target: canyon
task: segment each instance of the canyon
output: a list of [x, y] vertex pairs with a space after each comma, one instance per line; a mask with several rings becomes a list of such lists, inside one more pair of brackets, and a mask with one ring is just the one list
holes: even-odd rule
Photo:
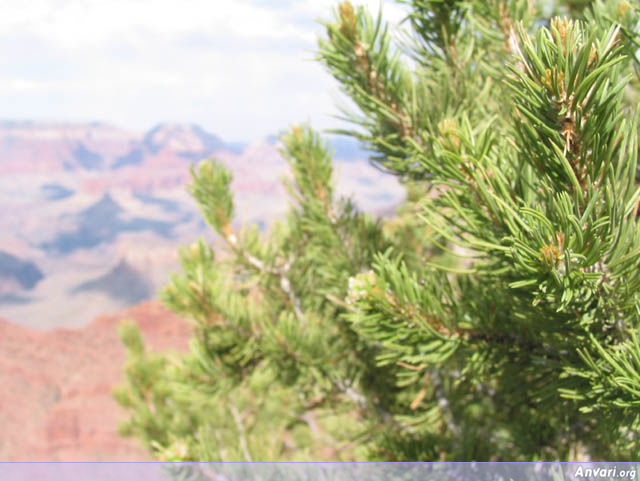
[[131, 320], [137, 323], [149, 349], [164, 351], [170, 350], [186, 352], [189, 335], [188, 323], [166, 310], [158, 301], [148, 301], [117, 314], [99, 316], [88, 325], [81, 328], [44, 331], [18, 326], [0, 319], [0, 446], [0, 461], [152, 461], [151, 455], [134, 440], [121, 438], [117, 431], [118, 424], [126, 415], [112, 397], [113, 387], [123, 381], [123, 370], [125, 351], [117, 335], [117, 327], [123, 320]]
[[[179, 270], [177, 246], [188, 244], [200, 237], [215, 245], [219, 241], [203, 220], [187, 188], [191, 179], [190, 168], [199, 161], [212, 158], [224, 164], [232, 173], [237, 226], [254, 222], [264, 231], [288, 210], [288, 199], [281, 179], [289, 174], [288, 165], [280, 153], [282, 146], [274, 135], [249, 144], [227, 143], [196, 125], [160, 123], [145, 133], [137, 134], [103, 123], [69, 124], [0, 121], [0, 316], [16, 324], [41, 329], [84, 326], [99, 314], [114, 312], [155, 297], [171, 272]], [[335, 152], [336, 180], [339, 194], [351, 197], [360, 208], [377, 215], [387, 212], [402, 199], [403, 189], [393, 178], [368, 165], [367, 154], [354, 142], [343, 138], [329, 137]]]
[[[117, 335], [117, 326], [126, 319], [136, 321], [150, 349], [186, 352], [190, 334], [188, 323], [166, 309], [157, 299], [157, 293], [172, 272], [179, 271], [178, 247], [201, 237], [220, 250], [222, 244], [205, 223], [187, 189], [193, 164], [212, 157], [232, 171], [237, 216], [234, 224], [256, 223], [264, 232], [288, 210], [288, 200], [281, 181], [289, 169], [279, 150], [282, 146], [274, 136], [247, 144], [227, 143], [196, 125], [159, 124], [141, 135], [102, 123], [77, 124], [0, 121], [0, 386], [0, 461], [152, 461], [151, 454], [135, 441], [121, 438], [116, 429], [125, 414], [112, 398], [112, 388], [123, 380], [124, 349]], [[335, 152], [336, 182], [339, 194], [351, 197], [358, 207], [378, 216], [390, 212], [402, 199], [405, 191], [394, 179], [368, 165], [366, 152], [353, 142], [339, 138], [329, 138]]]

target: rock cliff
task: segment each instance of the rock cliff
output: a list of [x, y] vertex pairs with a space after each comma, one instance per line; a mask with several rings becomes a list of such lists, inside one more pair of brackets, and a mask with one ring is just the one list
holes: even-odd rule
[[117, 433], [117, 422], [126, 415], [112, 398], [112, 387], [123, 380], [122, 369], [125, 353], [117, 334], [117, 326], [126, 318], [137, 322], [150, 349], [186, 351], [189, 334], [188, 324], [166, 309], [157, 300], [141, 304], [117, 314], [100, 316], [83, 328], [42, 331], [21, 327], [0, 319], [0, 442], [0, 461], [149, 461], [152, 457], [134, 440], [121, 439]]

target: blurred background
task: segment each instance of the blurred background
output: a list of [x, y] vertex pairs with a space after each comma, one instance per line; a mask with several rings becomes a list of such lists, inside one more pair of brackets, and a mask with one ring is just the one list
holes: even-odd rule
[[[144, 0], [35, 0], [28, 2], [0, 1], [0, 379], [0, 461], [23, 460], [58, 461], [147, 459], [145, 452], [116, 436], [118, 412], [110, 390], [121, 377], [123, 353], [114, 329], [123, 318], [137, 319], [153, 347], [186, 349], [188, 325], [164, 309], [155, 298], [171, 272], [178, 269], [177, 246], [189, 244], [201, 235], [216, 245], [187, 191], [190, 165], [213, 156], [233, 171], [238, 223], [257, 223], [264, 231], [287, 210], [287, 198], [280, 182], [288, 167], [279, 152], [278, 134], [295, 123], [308, 122], [317, 129], [346, 127], [335, 117], [343, 100], [330, 76], [313, 60], [317, 38], [324, 30], [318, 19], [330, 19], [336, 2], [321, 0], [236, 0], [228, 2]], [[327, 136], [335, 151], [336, 182], [341, 194], [352, 197], [360, 208], [379, 216], [391, 213], [405, 193], [395, 180], [367, 165], [367, 153], [347, 137]], [[363, 1], [375, 14], [381, 7], [387, 20], [398, 22], [404, 17], [403, 8], [391, 1]]]

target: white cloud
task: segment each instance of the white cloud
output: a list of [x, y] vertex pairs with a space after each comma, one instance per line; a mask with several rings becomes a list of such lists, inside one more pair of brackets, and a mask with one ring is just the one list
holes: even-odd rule
[[49, 82], [40, 81], [17, 77], [12, 77], [2, 76], [0, 79], [0, 93], [21, 93], [49, 91], [55, 88], [55, 86]]
[[[333, 82], [317, 63], [309, 61], [321, 26], [313, 21], [329, 17], [338, 0], [297, 0], [279, 8], [274, 1], [246, 0], [108, 0], [32, 0], [23, 2], [0, 0], [0, 41], [0, 56], [6, 59], [0, 79], [0, 101], [4, 104], [2, 117], [104, 120], [126, 127], [143, 130], [160, 121], [193, 121], [229, 140], [256, 138], [277, 131], [292, 123], [310, 119], [317, 128], [336, 124], [327, 114], [337, 112], [330, 98], [335, 89]], [[383, 7], [385, 18], [397, 23], [404, 15], [403, 8], [386, 0]], [[366, 0], [374, 15], [379, 5], [378, 0]]]
[[133, 37], [142, 32], [153, 32], [167, 38], [186, 33], [199, 32], [223, 32], [239, 38], [283, 38], [307, 41], [313, 41], [314, 37], [306, 30], [286, 22], [287, 15], [264, 6], [256, 6], [245, 0], [218, 2], [210, 0], [119, 0], [37, 0], [29, 2], [5, 1], [0, 19], [0, 34], [30, 33], [44, 39], [50, 44], [72, 50], [81, 50], [98, 46], [125, 36]]

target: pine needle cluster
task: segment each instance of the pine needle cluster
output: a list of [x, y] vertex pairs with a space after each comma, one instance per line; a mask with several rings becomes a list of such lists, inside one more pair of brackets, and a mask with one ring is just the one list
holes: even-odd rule
[[266, 235], [253, 226], [235, 230], [230, 171], [213, 159], [194, 167], [191, 191], [208, 223], [226, 243], [227, 253], [220, 259], [203, 240], [181, 250], [182, 268], [162, 293], [167, 305], [193, 323], [192, 351], [185, 355], [147, 353], [136, 326], [127, 323], [120, 332], [128, 349], [127, 382], [115, 395], [132, 415], [121, 431], [142, 439], [160, 460], [233, 461], [316, 460], [453, 461], [482, 460], [632, 460], [640, 455], [640, 264], [637, 95], [640, 4], [631, 1], [553, 2], [530, 0], [406, 0], [406, 28], [398, 31], [347, 1], [338, 6], [318, 47], [318, 58], [357, 108], [343, 113], [354, 129], [338, 132], [356, 138], [372, 152], [371, 163], [404, 183], [408, 198], [391, 219], [374, 219], [335, 193], [331, 149], [309, 126], [294, 127], [280, 139], [293, 176], [287, 185], [292, 201], [289, 215]]

